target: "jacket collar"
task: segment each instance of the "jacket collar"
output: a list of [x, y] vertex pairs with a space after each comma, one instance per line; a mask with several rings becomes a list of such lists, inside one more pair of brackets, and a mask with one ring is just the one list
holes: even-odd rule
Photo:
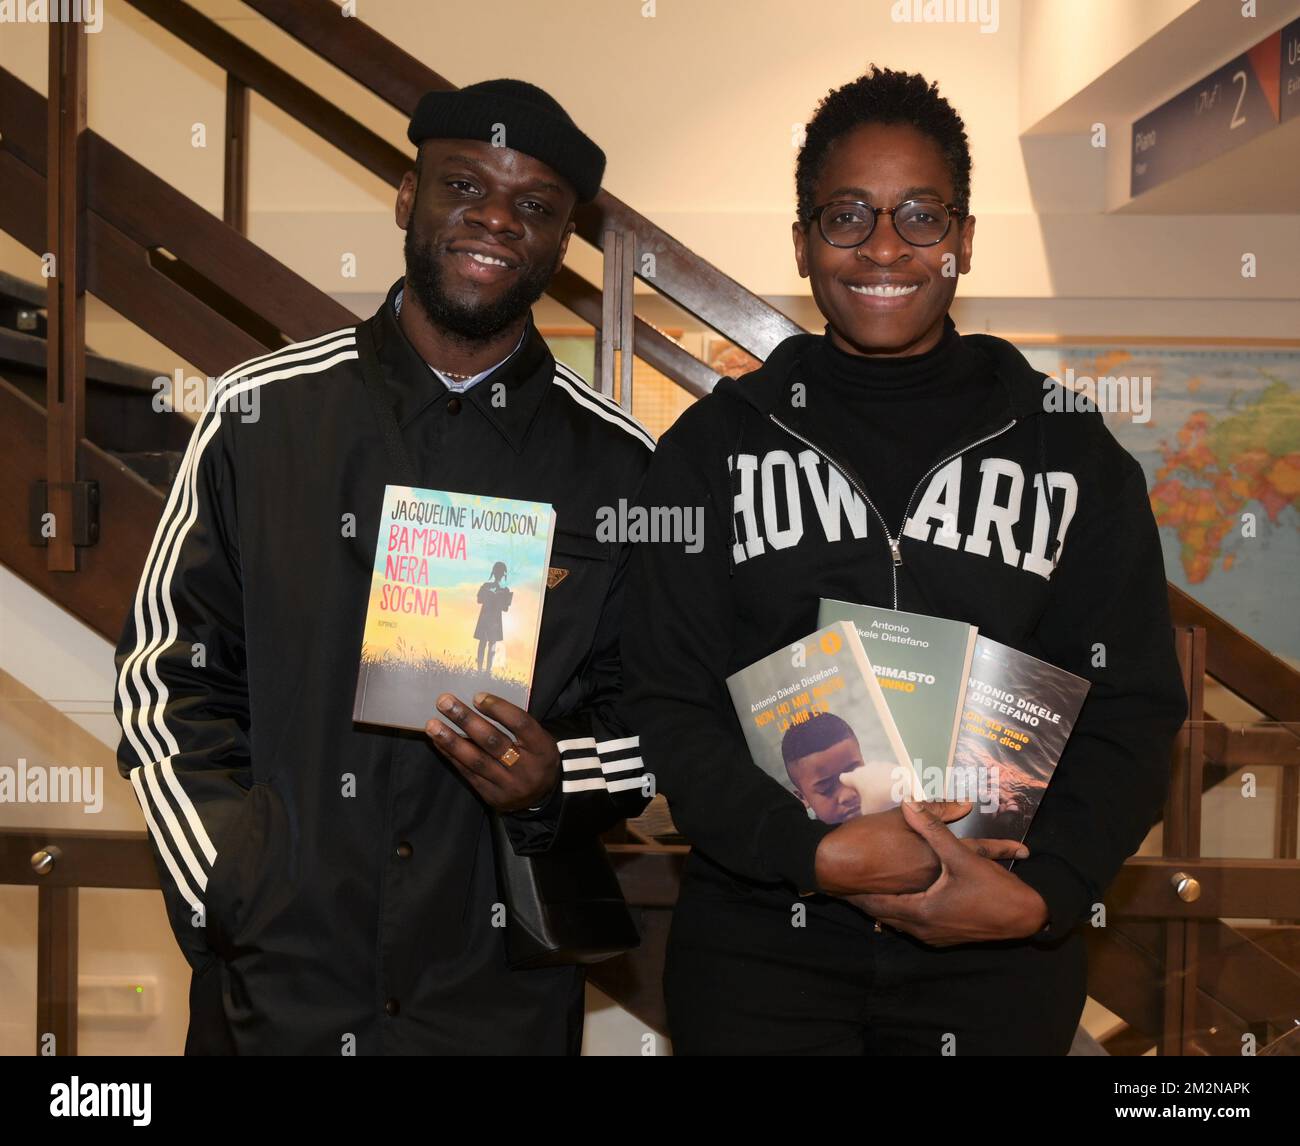
[[[535, 326], [530, 313], [522, 344], [502, 363], [485, 378], [458, 397], [472, 404], [503, 436], [516, 453], [521, 452], [530, 427], [555, 372], [554, 358]], [[411, 344], [398, 323], [393, 304], [404, 280], [395, 281], [377, 312], [369, 319], [376, 349], [399, 426], [404, 428], [431, 405], [447, 401], [451, 393]], [[493, 403], [497, 383], [505, 386], [504, 398]]]
[[[798, 334], [782, 340], [760, 368], [739, 379], [722, 379], [714, 391], [742, 400], [764, 414], [790, 409], [790, 388], [795, 382], [811, 380], [801, 377], [803, 359], [826, 335]], [[990, 422], [1005, 422], [1008, 417], [1021, 418], [1044, 411], [1044, 374], [1032, 367], [1015, 346], [1005, 340], [989, 335], [962, 335], [964, 344], [979, 353], [1002, 384], [1005, 400], [996, 403], [997, 408], [989, 411]], [[951, 318], [945, 315], [945, 327], [953, 326]]]
[[[1045, 403], [1046, 389], [1058, 384], [1033, 367], [1013, 344], [994, 336], [977, 334], [963, 336], [964, 343], [979, 353], [1001, 384], [1002, 397], [992, 402], [978, 434], [996, 429], [1010, 418], [1017, 421], [1029, 418], [1035, 431], [1037, 473], [1041, 474], [1044, 490], [1048, 486], [1046, 430]], [[803, 359], [823, 336], [802, 334], [783, 339], [760, 368], [738, 379], [723, 378], [712, 393], [750, 405], [767, 417], [778, 410], [789, 417], [791, 386], [801, 380]], [[1047, 550], [1055, 565], [1059, 522], [1055, 498], [1048, 502]], [[746, 423], [741, 419], [733, 452], [739, 454]], [[950, 316], [945, 316], [945, 326], [953, 325]], [[1100, 419], [1099, 412], [1088, 415]]]

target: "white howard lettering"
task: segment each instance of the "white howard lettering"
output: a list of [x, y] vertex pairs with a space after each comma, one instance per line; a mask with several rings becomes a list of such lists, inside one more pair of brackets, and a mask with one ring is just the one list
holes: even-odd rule
[[[812, 496], [826, 539], [831, 542], [839, 542], [841, 535], [842, 519], [846, 517], [852, 537], [859, 540], [867, 535], [867, 506], [852, 489], [839, 470], [826, 463], [815, 450], [807, 449], [798, 454], [798, 461]], [[823, 484], [821, 473], [823, 467], [827, 473], [827, 484]]]
[[752, 454], [741, 454], [734, 458], [728, 457], [729, 468], [740, 474], [740, 490], [733, 498], [733, 515], [738, 515], [742, 519], [744, 536], [743, 547], [739, 538], [733, 549], [733, 559], [738, 565], [748, 557], [760, 556], [766, 549], [759, 533], [754, 506], [754, 481], [758, 458]]
[[[763, 520], [767, 541], [776, 548], [788, 548], [798, 543], [803, 534], [802, 508], [796, 463], [787, 450], [770, 451], [765, 455], [761, 466], [763, 502]], [[787, 524], [783, 529], [780, 525], [781, 514], [777, 503], [778, 485], [774, 472], [779, 466], [783, 472], [782, 491]]]
[[[981, 483], [974, 525], [964, 544], [964, 550], [983, 556], [991, 555], [990, 527], [996, 527], [1002, 558], [1007, 565], [1019, 565], [1020, 552], [1014, 541], [1012, 528], [1019, 518], [1024, 480], [1023, 472], [1018, 464], [1003, 458], [986, 458], [980, 463]], [[997, 496], [1000, 477], [1009, 478], [1010, 486], [1006, 504], [999, 503]]]
[[937, 527], [933, 542], [950, 549], [957, 549], [961, 536], [956, 528], [960, 497], [962, 458], [957, 456], [934, 474], [915, 512], [905, 523], [903, 535], [922, 541], [931, 542], [931, 532]]
[[1047, 475], [1049, 495], [1044, 494], [1042, 474], [1036, 474], [1034, 480], [1036, 503], [1034, 526], [1030, 548], [1024, 555], [1022, 569], [1050, 579], [1054, 563], [1046, 557], [1049, 503], [1058, 488], [1064, 492], [1064, 505], [1057, 527], [1056, 538], [1060, 542], [1055, 557], [1058, 562], [1064, 550], [1064, 537], [1074, 515], [1077, 503], [1077, 483], [1073, 474], [1061, 471], [1049, 471]]
[[[985, 458], [979, 463], [978, 493], [967, 487], [966, 498], [976, 497], [969, 532], [960, 531], [964, 472], [974, 486], [974, 475], [958, 456], [933, 473], [902, 533], [913, 540], [987, 557], [993, 556], [995, 542], [1003, 564], [1049, 579], [1055, 566], [1047, 553], [1050, 505], [1057, 510], [1058, 562], [1077, 507], [1078, 493], [1075, 475], [1064, 471], [1049, 471], [1044, 491], [1042, 475], [1033, 474], [1034, 498], [1024, 498], [1025, 472], [1017, 462], [998, 457]], [[805, 522], [818, 521], [822, 538], [831, 543], [866, 538], [869, 524], [868, 506], [837, 469], [811, 448], [794, 455], [781, 449], [761, 455], [745, 454], [727, 458], [733, 477], [733, 512], [737, 536], [731, 552], [736, 565], [766, 552], [798, 545], [806, 536]], [[1014, 531], [1028, 512], [1034, 514], [1029, 547], [1023, 552], [1016, 543]]]

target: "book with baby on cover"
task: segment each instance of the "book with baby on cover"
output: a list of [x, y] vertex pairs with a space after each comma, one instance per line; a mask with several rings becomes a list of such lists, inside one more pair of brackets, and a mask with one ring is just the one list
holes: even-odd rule
[[922, 789], [853, 623], [839, 620], [729, 676], [726, 681], [752, 760], [757, 766], [803, 802], [809, 816], [832, 824], [896, 807], [904, 799], [923, 799]]
[[362, 645], [353, 716], [354, 721], [421, 730], [434, 713], [437, 695], [448, 691], [466, 699], [485, 690], [526, 709], [534, 670], [554, 527], [554, 510], [548, 504], [389, 484], [385, 490]]

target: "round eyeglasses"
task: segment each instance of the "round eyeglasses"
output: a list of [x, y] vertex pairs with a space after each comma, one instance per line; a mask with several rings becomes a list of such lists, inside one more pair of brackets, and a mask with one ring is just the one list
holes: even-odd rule
[[809, 222], [816, 220], [821, 234], [827, 243], [838, 248], [856, 248], [873, 234], [878, 214], [891, 215], [895, 230], [900, 237], [911, 245], [921, 247], [932, 246], [942, 241], [948, 232], [953, 217], [963, 214], [955, 205], [927, 199], [912, 199], [891, 208], [878, 208], [860, 201], [834, 201], [815, 208], [809, 218]]

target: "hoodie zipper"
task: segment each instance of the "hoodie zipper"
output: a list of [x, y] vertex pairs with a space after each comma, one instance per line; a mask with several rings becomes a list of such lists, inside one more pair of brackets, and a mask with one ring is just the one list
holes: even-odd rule
[[780, 428], [819, 454], [828, 464], [833, 465], [870, 508], [879, 521], [887, 542], [892, 560], [893, 610], [898, 611], [898, 581], [897, 570], [902, 564], [900, 544], [902, 531], [911, 512], [912, 503], [924, 482], [939, 469], [958, 456], [999, 436], [1014, 426], [1018, 420], [1014, 417], [1006, 425], [963, 447], [937, 462], [919, 479], [909, 496], [897, 536], [892, 535], [884, 518], [852, 471], [835, 457], [784, 423], [774, 414], [769, 413], [768, 418]]

